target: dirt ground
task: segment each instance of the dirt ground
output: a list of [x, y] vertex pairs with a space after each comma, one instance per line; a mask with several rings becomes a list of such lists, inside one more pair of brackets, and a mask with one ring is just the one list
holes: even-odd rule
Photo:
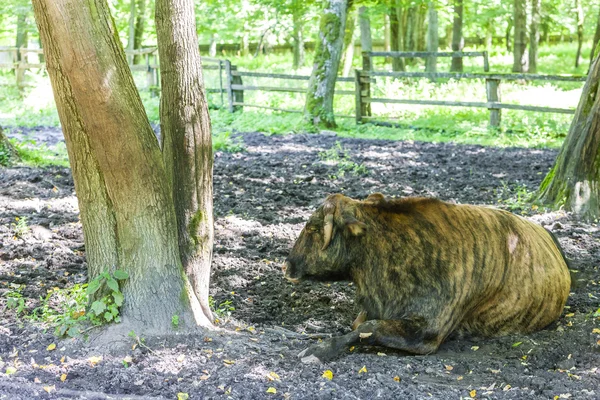
[[[57, 340], [50, 331], [6, 308], [7, 293], [19, 289], [26, 300], [25, 314], [30, 313], [52, 287], [64, 288], [86, 281], [85, 251], [72, 179], [68, 169], [15, 167], [0, 170], [0, 399], [176, 399], [179, 393], [187, 393], [191, 399], [457, 399], [461, 398], [496, 399], [600, 399], [600, 333], [600, 319], [592, 315], [600, 306], [600, 231], [597, 224], [578, 223], [564, 213], [519, 208], [519, 199], [528, 191], [535, 190], [556, 156], [556, 150], [502, 149], [460, 145], [349, 139], [336, 138], [334, 134], [271, 136], [249, 133], [240, 135], [247, 151], [215, 154], [214, 178], [216, 229], [211, 293], [225, 331], [145, 340], [148, 348], [138, 347], [116, 357], [76, 340]], [[353, 303], [354, 287], [347, 282], [309, 282], [293, 285], [282, 278], [280, 265], [309, 215], [329, 193], [340, 192], [360, 199], [377, 190], [391, 196], [434, 196], [463, 203], [499, 205], [526, 215], [555, 232], [570, 260], [576, 281], [563, 316], [548, 328], [530, 335], [485, 339], [449, 339], [435, 355], [411, 356], [383, 348], [357, 347], [334, 361], [319, 365], [303, 364], [295, 356], [320, 337], [347, 332], [357, 312]], [[321, 160], [318, 153], [335, 147], [338, 140], [351, 162], [366, 166], [367, 175], [341, 174], [339, 164]], [[60, 130], [12, 131], [13, 136], [30, 134], [47, 143], [60, 139]], [[31, 231], [16, 238], [15, 217], [26, 217]], [[332, 371], [333, 379], [322, 377], [326, 370]]]

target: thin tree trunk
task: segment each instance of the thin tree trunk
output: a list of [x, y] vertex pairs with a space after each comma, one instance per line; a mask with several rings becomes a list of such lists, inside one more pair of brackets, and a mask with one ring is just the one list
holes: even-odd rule
[[247, 32], [246, 29], [242, 35], [241, 48], [241, 55], [244, 56], [248, 56], [250, 53], [249, 39], [249, 35], [248, 30]]
[[447, 24], [445, 28], [445, 35], [443, 43], [443, 48], [446, 49], [451, 49], [452, 42], [452, 38], [453, 24]]
[[426, 4], [422, 2], [417, 8], [417, 13], [415, 34], [416, 51], [425, 51], [427, 48], [427, 34], [426, 23], [428, 12], [428, 8]]
[[[15, 42], [17, 49], [22, 47], [26, 48], [28, 45], [28, 41], [27, 18], [27, 14], [19, 14], [17, 18], [17, 25], [16, 42]], [[21, 53], [17, 51], [17, 61], [21, 61]]]
[[156, 0], [156, 24], [161, 76], [161, 102], [160, 106], [161, 138], [164, 162], [173, 197], [177, 219], [179, 248], [182, 264], [207, 319], [212, 321], [212, 314], [209, 307], [208, 296], [213, 240], [213, 194], [212, 189], [213, 161], [210, 119], [205, 95], [194, 13], [194, 0]]
[[580, 0], [575, 0], [576, 17], [577, 29], [577, 42], [578, 42], [576, 55], [575, 60], [575, 68], [579, 67], [581, 60], [581, 51], [583, 43], [584, 25], [583, 27], [584, 21], [584, 15]]
[[304, 65], [305, 59], [304, 41], [303, 32], [303, 22], [302, 15], [298, 12], [294, 12], [293, 15], [293, 68], [297, 69]]
[[358, 16], [356, 8], [352, 8], [354, 9], [348, 13], [346, 27], [344, 35], [344, 48], [342, 58], [342, 76], [346, 77], [349, 76], [350, 71], [352, 67], [353, 58], [354, 54], [354, 34], [357, 20]]
[[[430, 1], [428, 4], [428, 19], [427, 42], [427, 52], [437, 52], [439, 47], [438, 26], [438, 17], [434, 2]], [[437, 57], [429, 57], [426, 61], [426, 72], [436, 72], [437, 68]]]
[[598, 45], [600, 42], [600, 8], [599, 6], [599, 11], [597, 19], [596, 27], [594, 36], [592, 44], [592, 48], [590, 54], [590, 68], [593, 61], [595, 57], [600, 51], [600, 49], [598, 49]]
[[[385, 15], [384, 13], [384, 51], [391, 51], [391, 34], [390, 19], [390, 15], [386, 13]], [[386, 59], [386, 63], [390, 61]]]
[[[405, 32], [403, 44], [403, 51], [417, 51], [417, 44], [416, 37], [417, 39], [418, 19], [418, 7], [415, 5], [410, 5], [406, 10], [406, 15]], [[403, 59], [408, 66], [414, 64], [414, 58], [407, 58]]]
[[[463, 15], [463, 0], [454, 0], [454, 17], [453, 21], [452, 42], [452, 51], [456, 52], [458, 51], [462, 51], [464, 44], [464, 39], [462, 35]], [[463, 62], [462, 58], [458, 57], [453, 57], [451, 63], [451, 72], [463, 72]]]
[[136, 88], [105, 0], [82, 2], [75, 0], [33, 0], [34, 11], [47, 58], [47, 65], [71, 163], [84, 231], [89, 280], [104, 270], [124, 269], [130, 276], [121, 286], [125, 299], [121, 309], [122, 323], [110, 328], [105, 337], [114, 340], [116, 333], [126, 335], [133, 328], [137, 334], [162, 334], [173, 330], [171, 322], [173, 316], [178, 315], [180, 328], [195, 326], [197, 320], [191, 307], [199, 305], [182, 268], [178, 250], [175, 211], [160, 150]]
[[484, 46], [487, 51], [491, 51], [493, 45], [493, 41], [494, 27], [491, 21], [488, 21], [485, 25], [486, 33]]
[[540, 18], [541, 0], [531, 0], [531, 13], [530, 36], [529, 65], [529, 73], [537, 73], [537, 65], [539, 37], [540, 37], [539, 28]]
[[333, 99], [338, 70], [342, 51], [348, 4], [347, 0], [327, 0], [321, 17], [318, 40], [314, 58], [313, 70], [309, 82], [305, 108], [305, 117], [316, 126], [335, 127], [333, 104]]
[[[135, 27], [134, 40], [134, 49], [141, 49], [144, 34], [146, 19], [146, 0], [137, 0], [137, 6], [138, 10], [137, 10]], [[139, 64], [142, 59], [143, 55], [134, 55], [134, 64]]]
[[[130, 12], [128, 36], [128, 42], [127, 47], [128, 51], [132, 52], [135, 48], [134, 44], [135, 42], [135, 33], [136, 11], [136, 0], [130, 0]], [[134, 57], [132, 53], [129, 53], [127, 56], [128, 63], [131, 64], [133, 63]]]
[[556, 207], [563, 207], [584, 219], [597, 221], [600, 215], [600, 58], [596, 57], [591, 67], [570, 129], [554, 165], [542, 183], [539, 190], [539, 202]]
[[[402, 36], [398, 12], [398, 7], [393, 6], [388, 9], [389, 11], [388, 13], [390, 21], [390, 34], [391, 36], [390, 41], [391, 51], [401, 51], [401, 42]], [[404, 71], [405, 69], [404, 63], [402, 58], [394, 57], [392, 60], [392, 71]]]
[[211, 33], [209, 47], [209, 56], [212, 57], [216, 57], [217, 49], [216, 33]]
[[[372, 43], [370, 21], [367, 7], [361, 6], [358, 11], [358, 15], [360, 30], [361, 52], [372, 52]], [[367, 57], [362, 57], [362, 69], [368, 71], [372, 71], [373, 67], [371, 62], [371, 58]], [[367, 116], [371, 115], [371, 103], [362, 103], [361, 114]], [[365, 89], [370, 90], [370, 84], [366, 83]]]
[[514, 26], [513, 20], [510, 16], [507, 24], [507, 28], [505, 32], [505, 36], [506, 48], [507, 52], [510, 52], [512, 50], [511, 41], [511, 31], [513, 30]]
[[526, 55], [527, 39], [527, 28], [526, 24], [527, 20], [526, 9], [526, 0], [514, 0], [513, 5], [514, 35], [513, 58], [514, 59], [512, 71], [515, 72], [527, 72], [527, 59]]

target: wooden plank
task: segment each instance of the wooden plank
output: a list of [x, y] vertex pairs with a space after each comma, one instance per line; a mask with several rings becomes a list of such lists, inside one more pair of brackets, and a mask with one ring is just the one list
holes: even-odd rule
[[415, 57], [424, 58], [432, 56], [441, 57], [483, 57], [485, 52], [428, 52], [424, 51], [408, 52], [400, 51], [402, 52], [390, 51], [372, 51], [370, 52], [362, 52], [363, 56], [372, 57], [382, 57], [405, 58], [411, 58]]
[[234, 102], [233, 105], [238, 106], [249, 107], [265, 109], [294, 113], [303, 113], [303, 111], [299, 110], [295, 110], [285, 109], [274, 107], [258, 105], [249, 104], [249, 103]]
[[305, 88], [289, 88], [283, 87], [263, 86], [241, 85], [236, 84], [232, 84], [231, 87], [234, 90], [260, 90], [264, 91], [285, 92], [291, 92], [306, 93], [307, 89]]
[[234, 101], [232, 87], [232, 68], [231, 64], [229, 60], [225, 60], [226, 87], [228, 99], [228, 111], [231, 113], [235, 112], [234, 111]]
[[435, 78], [466, 79], [487, 79], [510, 80], [545, 81], [561, 81], [584, 82], [588, 77], [584, 75], [548, 75], [534, 74], [488, 73], [452, 73], [438, 72], [434, 73], [420, 72], [402, 72], [380, 71], [366, 72], [368, 71], [361, 71], [361, 76], [365, 77], [370, 76], [385, 76], [403, 78]]
[[[490, 102], [498, 103], [501, 101], [500, 90], [499, 83], [500, 85], [500, 80], [494, 79], [486, 79], [486, 93], [487, 101]], [[501, 116], [501, 109], [490, 109], [490, 115], [489, 119], [491, 127], [496, 127], [500, 126]]]
[[281, 74], [263, 73], [259, 72], [239, 71], [232, 71], [232, 74], [235, 76], [261, 77], [270, 78], [284, 79], [299, 80], [309, 80], [310, 76], [297, 75], [285, 74]]
[[131, 50], [125, 49], [125, 54], [128, 55], [136, 55], [151, 54], [157, 51], [157, 47], [153, 47], [151, 48], [147, 48]]

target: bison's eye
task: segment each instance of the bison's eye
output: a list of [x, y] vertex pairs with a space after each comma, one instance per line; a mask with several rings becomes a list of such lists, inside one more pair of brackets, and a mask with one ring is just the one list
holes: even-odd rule
[[316, 226], [307, 226], [307, 228], [306, 228], [308, 232], [313, 233], [318, 231], [320, 229]]

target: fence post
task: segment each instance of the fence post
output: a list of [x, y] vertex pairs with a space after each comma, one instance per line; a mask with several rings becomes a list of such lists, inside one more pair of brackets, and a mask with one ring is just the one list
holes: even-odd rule
[[227, 94], [228, 100], [228, 111], [231, 113], [235, 112], [234, 111], [233, 102], [234, 100], [232, 88], [233, 80], [232, 73], [231, 75], [232, 69], [231, 63], [229, 60], [225, 60], [226, 85]]
[[18, 63], [15, 66], [16, 83], [18, 87], [22, 87], [20, 86], [23, 85], [26, 69], [25, 68], [25, 59], [23, 49], [23, 47], [18, 47], [15, 53], [16, 56], [14, 61]]
[[[500, 83], [500, 79], [492, 79], [486, 78], [486, 94], [488, 102], [501, 102], [500, 89], [499, 85]], [[501, 109], [495, 108], [489, 108], [490, 116], [489, 123], [491, 127], [496, 127], [500, 126], [501, 118]]]
[[356, 124], [361, 124], [362, 122], [363, 111], [362, 94], [361, 71], [355, 68], [355, 114]]
[[[244, 103], [244, 91], [240, 89], [232, 90], [233, 99], [234, 103]], [[233, 75], [231, 72], [231, 80], [232, 84], [234, 84], [242, 86], [243, 84], [242, 77], [237, 75]], [[244, 107], [240, 105], [232, 107], [234, 111], [241, 111]], [[231, 71], [237, 71], [237, 66], [233, 65], [231, 67]]]
[[151, 90], [154, 85], [155, 87], [154, 77], [154, 73], [151, 68], [150, 63], [151, 53], [146, 53], [146, 63], [147, 67], [146, 76], [146, 88], [147, 90]]
[[[372, 62], [370, 52], [362, 52], [362, 67], [363, 67], [362, 71], [364, 71], [368, 74], [367, 78], [367, 82], [360, 82], [361, 90], [361, 97], [363, 89], [366, 93], [365, 97], [370, 98], [370, 71], [372, 71]], [[371, 116], [371, 103], [363, 103], [361, 98], [361, 116]], [[360, 80], [360, 76], [359, 78], [359, 82]]]
[[489, 72], [489, 58], [488, 53], [487, 51], [483, 51], [484, 65], [484, 72]]

